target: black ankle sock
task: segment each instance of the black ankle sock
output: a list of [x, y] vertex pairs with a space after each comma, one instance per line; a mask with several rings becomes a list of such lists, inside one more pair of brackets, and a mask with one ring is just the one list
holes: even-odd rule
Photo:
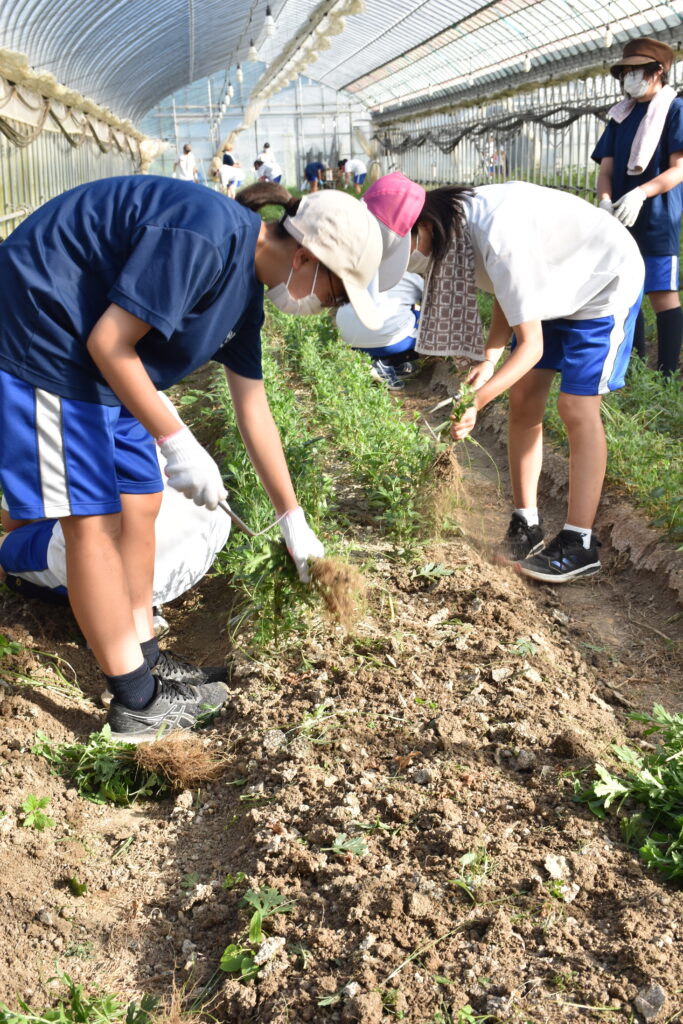
[[131, 709], [140, 709], [148, 705], [154, 696], [156, 685], [146, 660], [139, 668], [128, 673], [112, 676], [106, 676], [108, 687], [113, 694], [116, 701]]
[[633, 350], [641, 359], [646, 360], [645, 321], [642, 306], [637, 316], [634, 328], [634, 335]]
[[141, 643], [141, 650], [147, 665], [150, 669], [156, 665], [160, 654], [158, 641], [156, 637], [153, 637], [148, 640]]
[[658, 367], [666, 377], [676, 372], [680, 355], [683, 336], [683, 310], [678, 306], [656, 314], [658, 341]]

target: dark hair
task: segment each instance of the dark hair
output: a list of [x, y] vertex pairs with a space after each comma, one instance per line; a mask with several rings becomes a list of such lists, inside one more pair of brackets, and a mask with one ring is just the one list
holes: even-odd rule
[[458, 227], [465, 219], [462, 204], [463, 197], [473, 195], [473, 189], [463, 186], [444, 186], [431, 190], [427, 190], [423, 208], [411, 232], [416, 233], [418, 224], [425, 222], [432, 224], [432, 256], [437, 262], [443, 258], [451, 243], [458, 233]]
[[346, 165], [347, 159], [343, 159], [338, 161], [338, 168], [341, 169]]
[[[283, 207], [285, 215], [294, 216], [298, 210], [300, 199], [291, 195], [287, 189], [278, 183], [263, 181], [249, 185], [239, 191], [236, 196], [236, 200], [250, 210], [257, 212], [263, 207], [269, 205], [277, 205]], [[289, 238], [288, 234], [282, 227], [282, 232]]]
[[191, 151], [191, 144], [187, 143], [183, 145], [183, 152], [187, 154]]
[[651, 63], [640, 65], [623, 65], [619, 66], [618, 78], [622, 82], [626, 73], [641, 70], [649, 79], [658, 73], [656, 72], [661, 72], [661, 84], [664, 85], [668, 84], [669, 78], [669, 73], [660, 62], [652, 61]]

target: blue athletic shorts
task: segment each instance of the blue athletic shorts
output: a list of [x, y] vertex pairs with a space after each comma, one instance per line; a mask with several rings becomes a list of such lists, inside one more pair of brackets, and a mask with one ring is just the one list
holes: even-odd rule
[[542, 322], [544, 353], [534, 369], [552, 369], [561, 373], [560, 391], [568, 394], [592, 396], [607, 393], [623, 387], [632, 347], [635, 323], [642, 299], [642, 293], [635, 304], [622, 314], [581, 320], [559, 319]]
[[645, 294], [655, 291], [679, 291], [679, 256], [673, 255], [671, 256], [644, 256], [645, 270], [645, 279], [644, 290]]
[[115, 513], [121, 510], [120, 493], [142, 494], [162, 492], [163, 486], [153, 437], [125, 408], [72, 400], [53, 395], [0, 370], [0, 481], [12, 517], [17, 519], [58, 518], [73, 515], [94, 515]]
[[366, 177], [366, 173], [361, 173], [363, 174], [358, 174], [354, 175], [354, 185], [360, 185], [364, 184]]
[[[392, 344], [380, 347], [370, 348], [360, 348], [359, 350], [364, 352], [376, 359], [381, 359], [386, 356], [395, 355], [414, 350], [416, 342], [416, 331]], [[420, 315], [420, 311], [416, 310], [412, 310], [415, 321], [416, 330], [419, 323]]]

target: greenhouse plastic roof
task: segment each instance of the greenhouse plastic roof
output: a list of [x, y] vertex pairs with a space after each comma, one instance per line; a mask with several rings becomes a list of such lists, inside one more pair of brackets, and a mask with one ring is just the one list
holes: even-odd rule
[[[548, 78], [550, 71], [575, 70], [616, 60], [626, 39], [639, 35], [655, 35], [678, 46], [683, 36], [683, 0], [658, 3], [647, 0], [610, 0], [598, 6], [591, 0], [491, 0], [365, 0], [365, 12], [346, 17], [343, 33], [332, 36], [305, 73], [337, 90], [348, 90], [371, 109], [407, 107], [440, 93], [487, 94], [519, 80], [519, 75]], [[276, 35], [267, 39], [265, 27], [267, 0], [228, 4], [225, 0], [76, 0], [15, 0], [0, 5], [0, 45], [26, 53], [32, 66], [52, 72], [58, 80], [122, 115], [136, 119], [181, 87], [220, 70], [232, 70], [238, 62], [245, 64], [252, 38], [261, 61], [273, 62], [297, 34], [305, 34], [308, 25], [333, 5], [334, 0], [276, 0], [270, 5], [276, 22]]]

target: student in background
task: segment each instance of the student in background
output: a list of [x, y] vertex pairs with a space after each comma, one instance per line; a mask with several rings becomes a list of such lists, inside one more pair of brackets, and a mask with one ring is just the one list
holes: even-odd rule
[[317, 191], [319, 187], [319, 183], [323, 181], [325, 169], [325, 164], [319, 161], [311, 161], [305, 165], [304, 176], [305, 180], [312, 194]]
[[184, 145], [182, 155], [178, 157], [174, 165], [173, 172], [173, 176], [179, 180], [199, 183], [199, 177], [195, 158], [190, 143]]
[[358, 158], [340, 160], [338, 164], [339, 170], [344, 174], [344, 181], [346, 186], [353, 182], [357, 196], [361, 194], [363, 185], [366, 179], [367, 169], [366, 165]]
[[[668, 76], [675, 52], [664, 42], [644, 37], [631, 40], [625, 45], [622, 58], [609, 70], [620, 81], [626, 97], [609, 110], [610, 120], [591, 157], [600, 165], [597, 187], [599, 206], [619, 219], [636, 241], [644, 259], [646, 272], [644, 288], [656, 317], [658, 345], [657, 366], [667, 376], [675, 373], [678, 366], [683, 336], [683, 317], [679, 294], [679, 264], [681, 221], [683, 209], [683, 101], [668, 84]], [[641, 309], [636, 326], [635, 349], [643, 359], [646, 355], [644, 317]]]
[[278, 164], [272, 159], [268, 164], [259, 159], [256, 159], [253, 166], [257, 173], [258, 180], [270, 182], [277, 184], [281, 183], [282, 175], [282, 170]]

